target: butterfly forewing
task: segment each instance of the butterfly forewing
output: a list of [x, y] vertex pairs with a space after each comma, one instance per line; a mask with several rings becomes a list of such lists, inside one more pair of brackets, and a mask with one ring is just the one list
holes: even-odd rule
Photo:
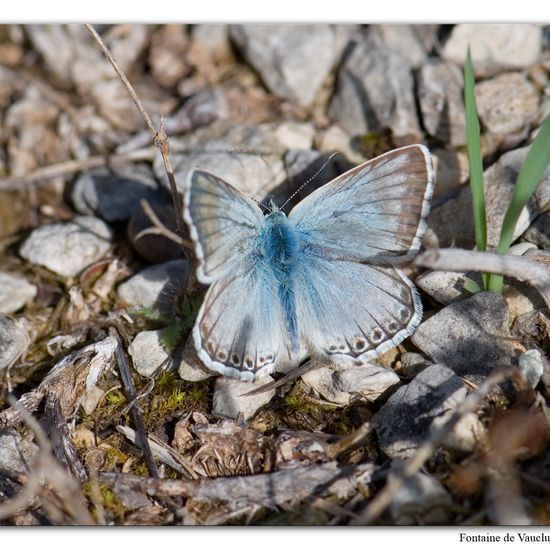
[[259, 207], [244, 194], [223, 180], [212, 174], [199, 170], [195, 170], [190, 173], [184, 197], [184, 218], [189, 228], [199, 266], [197, 270], [197, 277], [203, 284], [209, 284], [231, 270], [232, 267], [241, 263], [250, 250], [252, 242], [261, 230], [264, 221], [264, 217]]
[[289, 216], [301, 232], [325, 248], [328, 254], [352, 257], [361, 260], [377, 257], [406, 255], [419, 249], [426, 227], [425, 219], [429, 211], [429, 203], [433, 190], [433, 167], [429, 151], [423, 145], [412, 145], [386, 153], [351, 170], [313, 192], [294, 208]]

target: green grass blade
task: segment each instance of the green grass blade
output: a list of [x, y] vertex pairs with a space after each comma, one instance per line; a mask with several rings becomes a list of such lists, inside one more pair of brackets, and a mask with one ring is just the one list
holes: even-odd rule
[[[486, 251], [487, 242], [486, 213], [483, 187], [483, 168], [481, 151], [479, 119], [477, 113], [474, 89], [475, 84], [470, 49], [468, 48], [464, 71], [464, 97], [466, 117], [466, 128], [467, 148], [469, 164], [469, 176], [472, 199], [476, 246], [479, 251]], [[483, 283], [486, 289], [489, 283], [489, 274], [482, 274]]]
[[[548, 116], [543, 123], [539, 132], [530, 147], [517, 179], [510, 205], [507, 210], [503, 221], [497, 253], [504, 254], [508, 251], [513, 240], [514, 231], [521, 212], [531, 197], [547, 169], [550, 163], [550, 116]], [[502, 288], [502, 276], [492, 275], [489, 289], [499, 292]]]

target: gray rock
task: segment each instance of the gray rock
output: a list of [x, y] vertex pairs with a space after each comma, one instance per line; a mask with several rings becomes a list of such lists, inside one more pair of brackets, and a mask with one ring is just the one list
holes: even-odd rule
[[398, 389], [381, 408], [373, 419], [373, 424], [377, 434], [379, 444], [384, 453], [392, 458], [407, 458], [413, 455], [416, 450], [426, 439], [429, 434], [433, 420], [448, 410], [452, 410], [466, 398], [467, 390], [461, 378], [448, 368], [436, 364], [425, 369], [416, 376], [409, 384]]
[[349, 404], [351, 397], [351, 393], [337, 389], [334, 379], [335, 371], [329, 367], [319, 367], [304, 374], [301, 378], [305, 383], [319, 394], [326, 400], [333, 403], [344, 405]]
[[421, 354], [413, 352], [405, 352], [401, 354], [400, 362], [401, 360], [401, 374], [405, 377], [411, 379], [417, 375], [423, 370], [433, 364]]
[[350, 137], [339, 125], [333, 124], [325, 130], [322, 130], [317, 134], [315, 142], [315, 148], [321, 152], [331, 154], [338, 152], [348, 159], [356, 164], [360, 164], [366, 160], [361, 154], [352, 148]]
[[418, 520], [422, 517], [422, 524], [444, 524], [448, 522], [452, 499], [450, 495], [438, 480], [430, 475], [419, 472], [406, 481], [398, 490], [394, 496], [390, 505], [390, 511], [393, 521], [397, 525], [409, 525], [418, 524]]
[[33, 300], [37, 292], [36, 286], [28, 282], [27, 279], [21, 276], [3, 272], [0, 272], [0, 314], [14, 313]]
[[[233, 124], [226, 121], [218, 121], [187, 136], [177, 139], [171, 139], [171, 160], [178, 189], [182, 191], [191, 168], [200, 168], [211, 172], [235, 186], [246, 194], [259, 200], [263, 198], [279, 185], [285, 178], [284, 168], [281, 158], [284, 149], [269, 129], [241, 124]], [[158, 155], [154, 162], [154, 171], [160, 182], [168, 189], [169, 187], [162, 159]]]
[[538, 349], [532, 349], [521, 354], [519, 358], [519, 367], [525, 379], [532, 388], [535, 388], [538, 384], [544, 372], [545, 360]]
[[359, 394], [369, 401], [373, 402], [383, 394], [390, 388], [400, 383], [399, 376], [393, 371], [372, 363], [367, 363], [359, 366], [352, 365], [349, 369], [339, 371], [334, 373], [334, 386], [338, 390], [352, 394]]
[[216, 375], [219, 373], [214, 373], [208, 370], [197, 355], [196, 349], [193, 340], [192, 335], [190, 335], [187, 340], [183, 350], [181, 360], [178, 369], [179, 376], [184, 380], [193, 382], [202, 380]]
[[308, 107], [312, 103], [319, 88], [328, 75], [335, 60], [335, 32], [329, 25], [320, 24], [310, 25], [252, 25], [231, 25], [230, 30], [231, 36], [247, 60], [261, 76], [269, 89], [275, 94]]
[[336, 91], [329, 107], [329, 116], [336, 121], [352, 136], [360, 136], [371, 132], [378, 133], [389, 127], [395, 137], [413, 136], [417, 138], [422, 135], [417, 117], [413, 89], [414, 84], [411, 67], [406, 58], [386, 46], [373, 30], [369, 29], [365, 35], [364, 39], [357, 43], [338, 71]]
[[82, 173], [78, 178], [72, 190], [71, 198], [76, 210], [82, 214], [95, 215], [109, 222], [125, 220], [131, 217], [141, 200], [146, 200], [150, 202], [155, 199], [158, 193], [158, 185], [149, 167], [145, 165], [134, 165], [118, 169], [98, 168]]
[[189, 262], [183, 260], [175, 260], [151, 266], [142, 270], [117, 287], [117, 298], [128, 306], [137, 306], [158, 309], [164, 312], [172, 312], [177, 299], [185, 289], [190, 273]]
[[418, 78], [418, 94], [424, 125], [428, 133], [443, 142], [455, 146], [463, 146], [466, 142], [465, 114], [463, 98], [463, 78], [460, 70], [455, 64], [434, 59], [424, 64], [420, 70]]
[[436, 301], [443, 305], [447, 305], [464, 299], [472, 295], [464, 287], [466, 275], [464, 273], [440, 271], [427, 271], [418, 276], [415, 282], [416, 286], [424, 291]]
[[434, 191], [434, 199], [446, 196], [456, 191], [469, 180], [469, 167], [467, 155], [463, 152], [454, 150], [436, 149], [432, 151], [432, 157], [434, 161], [435, 177], [436, 184]]
[[[484, 187], [487, 216], [487, 240], [489, 248], [497, 248], [503, 219], [510, 202], [518, 175], [529, 148], [524, 147], [503, 154], [496, 163], [484, 171]], [[474, 244], [474, 228], [472, 214], [471, 194], [469, 186], [461, 189], [457, 196], [432, 209], [428, 221], [428, 225], [435, 233], [442, 247], [453, 245], [458, 247], [473, 248]], [[519, 218], [514, 234], [514, 240], [524, 233], [534, 219], [547, 209], [550, 202], [550, 168], [545, 174]]]
[[447, 306], [428, 319], [421, 323], [411, 338], [412, 342], [433, 361], [447, 366], [457, 374], [479, 384], [495, 368], [503, 364], [508, 364], [515, 355], [514, 348], [509, 330], [509, 316], [506, 301], [501, 295], [491, 292], [480, 292], [467, 299]]
[[478, 114], [486, 130], [491, 133], [496, 146], [509, 149], [516, 146], [527, 138], [532, 124], [538, 119], [539, 99], [537, 88], [521, 73], [505, 73], [491, 79], [480, 82], [475, 86], [475, 91]]
[[284, 121], [275, 125], [270, 125], [274, 134], [281, 145], [288, 149], [304, 149], [308, 150], [312, 148], [313, 139], [315, 135], [315, 129], [312, 123], [307, 122], [303, 123], [294, 121]]
[[112, 233], [108, 226], [100, 219], [89, 216], [75, 216], [72, 221], [41, 226], [35, 229], [24, 242], [20, 248], [20, 253], [22, 257], [32, 263], [43, 266], [55, 273], [64, 277], [75, 277], [84, 269], [104, 256], [109, 250], [111, 245]]
[[438, 25], [429, 25], [383, 24], [381, 25], [376, 25], [375, 29], [381, 39], [388, 47], [405, 57], [413, 69], [417, 69], [423, 64], [427, 57], [429, 52], [435, 45]]
[[461, 24], [454, 27], [449, 38], [445, 43], [443, 51], [445, 57], [462, 66], [464, 65], [468, 46], [470, 47], [475, 74], [479, 76], [489, 76], [503, 70], [523, 69], [535, 64], [539, 57], [542, 47], [542, 29], [539, 25], [529, 24]]
[[14, 429], [0, 430], [0, 469], [3, 471], [9, 471], [16, 475], [23, 475], [28, 474], [38, 454], [38, 446], [31, 441], [25, 439]]
[[30, 341], [26, 323], [24, 319], [15, 320], [5, 317], [0, 317], [0, 372], [10, 367], [19, 357], [25, 353], [29, 345]]
[[[174, 352], [167, 351], [162, 344], [162, 330], [155, 330], [153, 331], [143, 331], [137, 334], [128, 348], [128, 352], [132, 357], [134, 366], [138, 373], [143, 376], [148, 377], [152, 376], [161, 365], [165, 365], [171, 363], [174, 356]], [[200, 381], [213, 375], [200, 365], [193, 366], [183, 359], [178, 367], [178, 371], [182, 379], [190, 381]]]
[[240, 414], [246, 420], [252, 418], [261, 407], [269, 402], [275, 396], [275, 390], [266, 391], [257, 395], [249, 396], [242, 395], [273, 381], [272, 376], [265, 376], [252, 383], [241, 381], [226, 377], [218, 377], [216, 380], [213, 399], [213, 406], [212, 415], [219, 417], [237, 418]]
[[540, 247], [546, 250], [550, 250], [550, 213], [544, 213], [535, 220], [523, 236], [524, 239], [539, 246]]

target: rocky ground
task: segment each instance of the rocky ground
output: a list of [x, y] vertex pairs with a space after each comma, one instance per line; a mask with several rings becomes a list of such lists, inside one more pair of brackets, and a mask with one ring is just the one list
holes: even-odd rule
[[[319, 368], [254, 395], [242, 395], [286, 374], [282, 371], [251, 385], [211, 374], [203, 368], [188, 337], [205, 291], [194, 282], [191, 258], [156, 227], [144, 200], [167, 228], [176, 227], [164, 164], [127, 92], [84, 26], [76, 25], [0, 26], [0, 404], [0, 523], [12, 525], [59, 524], [433, 524], [457, 525], [550, 523], [549, 370], [550, 317], [542, 296], [530, 285], [507, 278], [503, 294], [468, 291], [467, 279], [479, 280], [478, 274], [423, 270], [411, 265], [408, 272], [422, 292], [425, 318], [411, 339], [369, 364]], [[462, 73], [468, 43], [472, 51], [484, 158], [489, 248], [496, 247], [503, 217], [529, 144], [550, 109], [550, 28], [539, 25], [186, 25], [123, 25], [96, 27], [157, 125], [164, 114], [177, 186], [197, 164], [226, 179], [253, 198], [281, 203], [314, 174], [315, 178], [297, 199], [354, 165], [404, 144], [425, 143], [434, 154], [437, 184], [424, 247], [475, 247], [468, 179]], [[511, 253], [550, 266], [550, 174], [545, 176], [520, 218]]]

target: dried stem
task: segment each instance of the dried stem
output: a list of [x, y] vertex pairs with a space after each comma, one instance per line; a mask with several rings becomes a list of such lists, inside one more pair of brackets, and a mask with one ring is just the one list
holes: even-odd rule
[[457, 423], [467, 414], [473, 411], [493, 388], [514, 373], [515, 369], [511, 367], [506, 367], [495, 371], [473, 392], [458, 406], [448, 420], [432, 432], [429, 438], [422, 444], [411, 458], [406, 461], [399, 475], [389, 479], [384, 487], [369, 504], [363, 513], [359, 514], [359, 519], [351, 523], [361, 525], [370, 524], [378, 518], [390, 504], [394, 496], [406, 481], [418, 472]]
[[169, 141], [165, 131], [165, 122], [164, 117], [161, 117], [160, 126], [157, 130], [128, 79], [97, 32], [95, 30], [91, 24], [84, 25], [92, 35], [98, 45], [113, 67], [126, 89], [132, 100], [136, 106], [154, 140], [154, 144], [160, 152], [162, 156], [170, 187], [176, 215], [177, 230], [180, 235], [184, 235], [182, 204], [175, 180], [169, 154]]
[[139, 445], [143, 452], [147, 466], [152, 477], [158, 478], [159, 474], [156, 465], [154, 461], [136, 396], [135, 389], [126, 357], [124, 353], [118, 332], [112, 327], [108, 333], [118, 342], [115, 353], [122, 381], [128, 400], [131, 405], [131, 411], [139, 441]]
[[455, 271], [470, 271], [495, 273], [514, 278], [520, 281], [528, 283], [535, 287], [542, 296], [546, 304], [550, 309], [550, 271], [542, 265], [525, 257], [458, 249], [436, 249], [423, 252], [415, 260], [416, 265], [438, 270]]
[[147, 216], [153, 224], [154, 226], [145, 229], [139, 232], [134, 238], [136, 241], [149, 234], [154, 234], [161, 235], [183, 247], [193, 250], [193, 246], [191, 242], [184, 239], [165, 226], [160, 220], [150, 205], [147, 200], [141, 199], [141, 206]]

